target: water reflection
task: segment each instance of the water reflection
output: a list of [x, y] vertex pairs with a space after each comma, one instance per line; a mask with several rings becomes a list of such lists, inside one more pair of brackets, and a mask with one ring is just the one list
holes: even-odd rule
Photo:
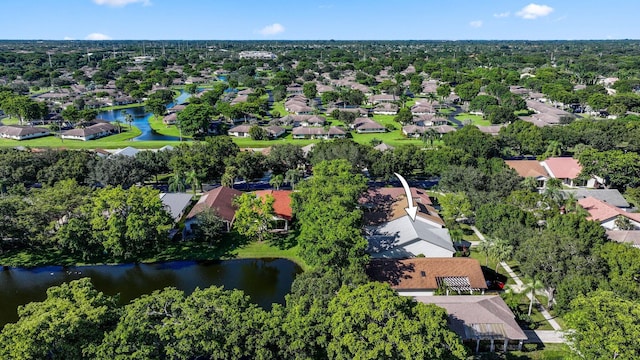
[[0, 327], [9, 322], [15, 322], [17, 318], [17, 306], [34, 301], [43, 301], [46, 297], [46, 288], [83, 277], [90, 277], [96, 289], [110, 295], [120, 294], [120, 303], [125, 304], [135, 298], [169, 286], [175, 287], [190, 294], [197, 287], [204, 288], [214, 285], [243, 290], [257, 304], [268, 309], [272, 303], [284, 303], [284, 296], [290, 291], [292, 282], [297, 274], [301, 272], [301, 268], [291, 261], [284, 259], [243, 259], [212, 262], [198, 262], [190, 261], [153, 264], [133, 264], [72, 267], [43, 267], [31, 269], [14, 268], [0, 272]]

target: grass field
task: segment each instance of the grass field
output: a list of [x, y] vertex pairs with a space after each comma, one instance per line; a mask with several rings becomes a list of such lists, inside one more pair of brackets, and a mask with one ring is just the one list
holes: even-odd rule
[[491, 125], [490, 121], [487, 120], [482, 118], [482, 116], [478, 115], [474, 115], [467, 113], [462, 113], [458, 115], [455, 118], [459, 120], [465, 124], [465, 121], [470, 121], [472, 125], [481, 126], [489, 126]]
[[[162, 120], [155, 117], [153, 114], [149, 119], [149, 123], [152, 129], [157, 133], [161, 135], [180, 137], [180, 132], [176, 125], [168, 125], [164, 124]], [[188, 136], [182, 135], [183, 139], [191, 139]]]

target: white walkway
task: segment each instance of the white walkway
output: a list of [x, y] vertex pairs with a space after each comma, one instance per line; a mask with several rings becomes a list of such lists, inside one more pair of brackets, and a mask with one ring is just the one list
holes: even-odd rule
[[[537, 301], [537, 299], [534, 299], [534, 302], [540, 305], [539, 307], [539, 311], [554, 330], [556, 332], [562, 331], [562, 328], [560, 326], [553, 318], [544, 306]], [[505, 270], [514, 281], [515, 283], [514, 289], [517, 293], [524, 285], [523, 281], [519, 278], [517, 274], [511, 269], [507, 263], [503, 261], [500, 263], [501, 267]], [[477, 236], [481, 240], [485, 240], [484, 236], [475, 226], [471, 226], [472, 229]], [[525, 295], [531, 300], [531, 294], [530, 292]], [[473, 242], [471, 246], [474, 246]], [[546, 337], [546, 335], [542, 337]]]

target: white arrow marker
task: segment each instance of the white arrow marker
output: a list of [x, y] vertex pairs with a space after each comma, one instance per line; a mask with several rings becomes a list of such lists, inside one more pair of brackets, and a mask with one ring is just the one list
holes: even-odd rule
[[410, 188], [407, 182], [402, 176], [397, 173], [394, 173], [395, 175], [400, 181], [405, 191], [408, 204], [408, 207], [404, 209], [410, 217], [412, 221], [415, 221], [416, 216], [418, 208], [413, 204], [413, 200]]

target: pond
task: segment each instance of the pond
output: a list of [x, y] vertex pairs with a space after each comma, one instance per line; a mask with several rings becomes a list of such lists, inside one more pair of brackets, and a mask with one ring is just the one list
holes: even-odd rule
[[268, 310], [274, 302], [283, 304], [285, 295], [289, 293], [295, 276], [302, 272], [301, 268], [290, 260], [266, 258], [262, 259], [242, 259], [205, 262], [185, 261], [149, 264], [98, 265], [94, 266], [65, 267], [55, 266], [28, 269], [22, 268], [10, 268], [0, 272], [0, 329], [7, 323], [17, 321], [17, 306], [35, 301], [44, 301], [47, 288], [84, 277], [90, 277], [96, 289], [108, 295], [120, 294], [120, 304], [126, 304], [135, 298], [169, 286], [191, 293], [196, 287], [205, 288], [213, 285], [242, 290], [251, 297], [252, 301]]
[[[96, 118], [110, 121], [121, 120], [122, 126], [127, 127], [128, 125], [125, 121], [124, 113], [128, 113], [132, 115], [134, 120], [131, 125], [135, 126], [141, 130], [142, 134], [132, 140], [135, 141], [150, 141], [154, 140], [165, 141], [179, 141], [179, 137], [162, 135], [155, 132], [151, 127], [149, 123], [149, 119], [153, 114], [146, 111], [144, 105], [134, 107], [121, 110], [100, 111]], [[182, 90], [181, 90], [180, 95], [171, 103], [166, 108], [171, 108], [177, 104], [183, 104], [191, 95]]]

